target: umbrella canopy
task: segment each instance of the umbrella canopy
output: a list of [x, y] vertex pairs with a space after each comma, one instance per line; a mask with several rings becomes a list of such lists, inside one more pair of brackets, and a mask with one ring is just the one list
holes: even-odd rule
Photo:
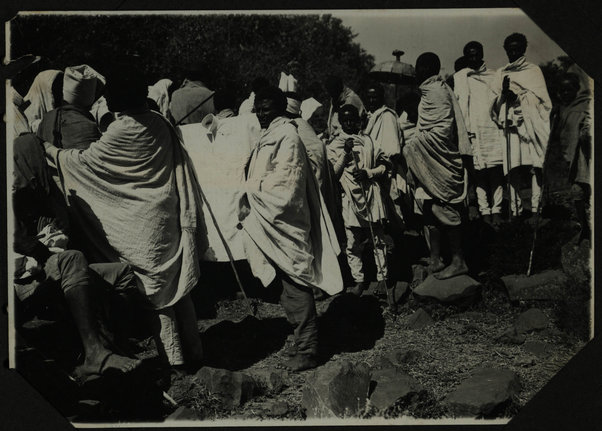
[[399, 61], [399, 58], [405, 53], [400, 50], [395, 50], [393, 53], [397, 60], [388, 61], [375, 65], [369, 73], [369, 77], [377, 81], [387, 83], [411, 85], [415, 83], [415, 72], [414, 67], [410, 64]]

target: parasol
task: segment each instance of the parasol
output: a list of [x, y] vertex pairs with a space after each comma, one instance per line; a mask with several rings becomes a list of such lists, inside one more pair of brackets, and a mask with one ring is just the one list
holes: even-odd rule
[[369, 73], [369, 77], [379, 82], [401, 85], [413, 85], [415, 82], [415, 72], [414, 67], [410, 64], [402, 62], [398, 59], [404, 54], [404, 51], [398, 50], [394, 50], [392, 54], [396, 57], [396, 60], [388, 61], [375, 65]]

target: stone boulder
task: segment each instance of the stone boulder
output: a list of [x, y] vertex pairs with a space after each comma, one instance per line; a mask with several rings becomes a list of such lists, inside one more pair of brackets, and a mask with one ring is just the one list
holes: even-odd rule
[[458, 301], [463, 301], [477, 298], [480, 294], [481, 288], [481, 284], [467, 275], [462, 275], [444, 280], [438, 280], [433, 275], [429, 275], [422, 283], [413, 290], [414, 297], [421, 299], [433, 299], [445, 303], [450, 303]]
[[284, 401], [274, 401], [270, 403], [269, 404], [268, 414], [271, 416], [282, 416], [288, 413], [289, 409], [289, 408], [288, 404]]
[[435, 323], [429, 314], [421, 308], [420, 308], [412, 314], [404, 318], [403, 323], [402, 323], [405, 328], [415, 330], [422, 329]]
[[248, 375], [243, 373], [209, 367], [203, 367], [197, 372], [196, 376], [200, 383], [204, 384], [210, 393], [214, 394], [227, 408], [231, 408], [239, 406], [243, 404], [252, 397], [256, 387], [254, 379]]
[[267, 391], [273, 393], [277, 393], [281, 392], [283, 388], [287, 385], [289, 378], [288, 372], [283, 370], [271, 370], [263, 369], [261, 370], [249, 370], [248, 372], [251, 377], [255, 380], [255, 382], [265, 387]]
[[527, 352], [536, 356], [540, 358], [545, 357], [551, 350], [551, 346], [549, 343], [538, 341], [530, 341], [523, 344], [523, 349]]
[[540, 273], [532, 275], [528, 277], [524, 274], [518, 275], [508, 275], [501, 278], [505, 286], [511, 301], [526, 300], [555, 300], [562, 299], [563, 286], [567, 279], [566, 275], [562, 272], [557, 270], [547, 270]]
[[373, 370], [372, 381], [375, 385], [374, 389], [370, 396], [370, 403], [377, 408], [383, 410], [395, 404], [398, 399], [423, 391], [422, 386], [411, 377], [395, 367]]
[[445, 398], [444, 403], [450, 412], [457, 417], [480, 417], [494, 415], [497, 409], [509, 402], [513, 396], [517, 395], [521, 388], [519, 377], [515, 372], [507, 369], [486, 368], [482, 368], [475, 371], [473, 375], [462, 383], [450, 394]]
[[515, 329], [519, 334], [523, 334], [535, 331], [546, 329], [549, 325], [549, 321], [547, 317], [541, 310], [536, 308], [532, 308], [520, 314], [514, 324]]
[[329, 362], [313, 372], [307, 379], [302, 394], [302, 406], [305, 410], [308, 418], [346, 417], [357, 416], [365, 408], [370, 387], [371, 373], [367, 365], [362, 363], [356, 365], [348, 361]]
[[589, 245], [589, 241], [585, 240], [578, 244], [572, 241], [562, 246], [561, 251], [561, 263], [563, 271], [568, 277], [572, 285], [577, 284], [589, 284], [591, 277], [591, 250]]

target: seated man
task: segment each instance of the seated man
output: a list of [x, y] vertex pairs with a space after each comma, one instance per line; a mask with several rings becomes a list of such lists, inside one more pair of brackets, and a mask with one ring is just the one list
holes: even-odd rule
[[[454, 137], [454, 128], [455, 116], [462, 114], [454, 110], [454, 97], [452, 91], [439, 75], [440, 65], [439, 58], [433, 53], [424, 53], [419, 56], [416, 63], [416, 78], [420, 86], [421, 98], [418, 110], [418, 123], [414, 137], [405, 146], [403, 152], [409, 168], [421, 187], [426, 193], [423, 210], [425, 225], [428, 226], [431, 257], [428, 270], [440, 280], [467, 273], [468, 269], [463, 256], [462, 246], [461, 215], [462, 203], [466, 195], [465, 176], [460, 153]], [[440, 247], [440, 230], [447, 236], [451, 253], [451, 263], [446, 267], [441, 260]]]
[[248, 168], [245, 199], [241, 200], [240, 227], [245, 233], [245, 251], [254, 275], [267, 287], [273, 280], [282, 286], [281, 302], [289, 320], [295, 327], [294, 335], [297, 348], [293, 357], [284, 365], [292, 370], [299, 371], [317, 366], [318, 342], [317, 316], [312, 287], [319, 288], [332, 295], [343, 290], [342, 278], [337, 259], [339, 248], [331, 222], [324, 209], [316, 179], [311, 170], [309, 159], [294, 125], [285, 116], [287, 101], [282, 91], [274, 87], [266, 87], [255, 94], [255, 109], [262, 131], [258, 144], [254, 147]]
[[361, 126], [358, 110], [352, 105], [344, 105], [339, 112], [342, 129], [338, 136], [328, 145], [328, 156], [334, 168], [335, 176], [339, 178], [342, 189], [342, 198], [343, 218], [347, 239], [346, 255], [355, 284], [350, 293], [360, 295], [365, 290], [367, 282], [364, 277], [362, 258], [363, 251], [367, 242], [373, 242], [373, 250], [377, 271], [377, 280], [388, 284], [387, 253], [387, 245], [384, 238], [384, 228], [382, 223], [388, 219], [378, 180], [386, 175], [388, 162], [381, 149], [375, 148], [371, 138], [367, 135], [360, 134]]
[[70, 205], [77, 211], [85, 238], [91, 249], [90, 255], [105, 262], [125, 262], [132, 267], [140, 290], [150, 308], [155, 311], [152, 315], [158, 350], [162, 360], [173, 366], [198, 365], [202, 358], [202, 347], [197, 328], [195, 312], [189, 293], [199, 280], [199, 258], [202, 236], [205, 232], [199, 229], [200, 220], [197, 184], [190, 163], [171, 124], [160, 114], [149, 110], [146, 105], [147, 87], [142, 75], [133, 65], [124, 64], [108, 78], [105, 94], [110, 111], [118, 113], [117, 118], [103, 135], [86, 150], [59, 149], [46, 142], [46, 152], [62, 173], [61, 181]]
[[140, 364], [139, 360], [116, 354], [107, 339], [112, 339], [112, 334], [106, 332], [106, 326], [101, 317], [101, 305], [103, 298], [102, 286], [93, 282], [100, 277], [116, 289], [125, 289], [133, 279], [130, 267], [121, 263], [101, 263], [89, 266], [82, 252], [68, 249], [68, 223], [64, 218], [65, 211], [60, 211], [57, 207], [61, 200], [51, 197], [50, 179], [45, 166], [44, 154], [40, 145], [35, 142], [35, 146], [15, 145], [15, 163], [13, 189], [13, 208], [15, 217], [14, 250], [17, 254], [14, 277], [16, 298], [24, 305], [35, 303], [40, 296], [39, 291], [59, 283], [81, 338], [84, 352], [84, 362], [75, 372], [82, 378], [114, 372], [126, 373], [133, 370]]
[[49, 112], [44, 115], [37, 131], [37, 135], [41, 140], [53, 143], [56, 147], [70, 149], [86, 149], [93, 142], [99, 139], [101, 134], [94, 118], [89, 110], [96, 100], [100, 89], [104, 86], [105, 79], [89, 66], [85, 65], [66, 67], [63, 77], [63, 105]]

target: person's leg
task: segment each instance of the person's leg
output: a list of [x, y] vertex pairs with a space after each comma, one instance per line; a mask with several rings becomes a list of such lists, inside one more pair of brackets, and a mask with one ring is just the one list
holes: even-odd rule
[[151, 310], [149, 314], [151, 327], [159, 357], [162, 362], [174, 366], [184, 365], [184, 359], [177, 322], [176, 314], [173, 307], [167, 307], [159, 310]]
[[508, 197], [510, 201], [510, 208], [514, 217], [518, 216], [522, 214], [523, 208], [522, 203], [519, 192], [521, 187], [521, 182], [520, 169], [516, 168], [509, 171], [510, 192], [510, 196]]
[[503, 181], [504, 179], [502, 166], [496, 166], [488, 170], [488, 177], [489, 189], [491, 192], [491, 205], [492, 221], [495, 227], [502, 223], [501, 215], [503, 198]]
[[180, 336], [185, 357], [186, 363], [196, 366], [199, 365], [203, 358], [203, 349], [197, 324], [196, 312], [189, 293], [178, 301], [174, 306]]
[[[377, 281], [384, 281], [388, 280], [388, 269], [387, 260], [388, 246], [386, 241], [384, 229], [382, 225], [378, 223], [373, 223], [372, 227], [372, 231], [374, 234], [374, 240], [376, 244], [376, 248], [373, 250], [377, 274]], [[370, 235], [369, 228], [367, 228], [369, 233]]]
[[289, 321], [294, 327], [294, 340], [297, 350], [297, 354], [284, 364], [288, 368], [294, 371], [299, 371], [317, 366], [317, 362], [316, 357], [318, 353], [318, 337], [317, 314], [313, 294], [311, 289], [307, 287], [298, 285], [286, 277], [282, 277], [282, 292], [280, 300]]
[[586, 239], [590, 239], [591, 231], [590, 232], [589, 213], [589, 203], [590, 199], [589, 192], [589, 185], [584, 183], [574, 183], [571, 188], [571, 192], [575, 207], [577, 218], [579, 222], [581, 231], [578, 240], [579, 241]]
[[442, 280], [468, 273], [468, 268], [464, 259], [462, 243], [462, 231], [460, 211], [458, 205], [443, 203], [437, 203], [433, 205], [433, 213], [437, 218], [441, 225], [441, 229], [445, 234], [449, 245], [451, 256], [450, 264], [444, 269], [434, 275], [437, 279]]
[[363, 289], [364, 279], [364, 275], [362, 258], [362, 254], [365, 244], [365, 239], [363, 233], [363, 228], [346, 226], [345, 229], [347, 238], [346, 253], [348, 263], [355, 285], [349, 292], [360, 296]]
[[433, 201], [430, 199], [424, 200], [423, 209], [423, 216], [425, 227], [425, 237], [428, 238], [430, 253], [429, 265], [427, 267], [427, 273], [431, 274], [442, 270], [445, 266], [441, 257], [441, 233], [437, 224], [437, 222], [432, 212]]
[[531, 203], [532, 213], [535, 214], [538, 210], [540, 204], [542, 187], [542, 168], [532, 168], [531, 173], [531, 188], [532, 192], [531, 197]]
[[479, 209], [480, 214], [485, 218], [485, 221], [490, 222], [491, 211], [488, 198], [489, 192], [490, 190], [488, 180], [488, 173], [486, 168], [481, 170], [475, 170], [474, 174], [476, 186], [476, 192]]
[[113, 353], [104, 343], [100, 334], [99, 310], [97, 305], [101, 303], [102, 291], [90, 283], [88, 264], [82, 253], [78, 251], [70, 250], [53, 255], [49, 258], [44, 268], [49, 278], [60, 281], [64, 296], [71, 312], [82, 341], [85, 356], [84, 363], [80, 370], [83, 374], [95, 373], [102, 374], [110, 371], [125, 372], [131, 371], [139, 365], [141, 361]]
[[123, 263], [116, 262], [114, 263], [98, 263], [90, 264], [89, 268], [97, 274], [110, 286], [111, 290], [116, 292], [123, 291], [135, 286], [135, 277], [130, 265]]

